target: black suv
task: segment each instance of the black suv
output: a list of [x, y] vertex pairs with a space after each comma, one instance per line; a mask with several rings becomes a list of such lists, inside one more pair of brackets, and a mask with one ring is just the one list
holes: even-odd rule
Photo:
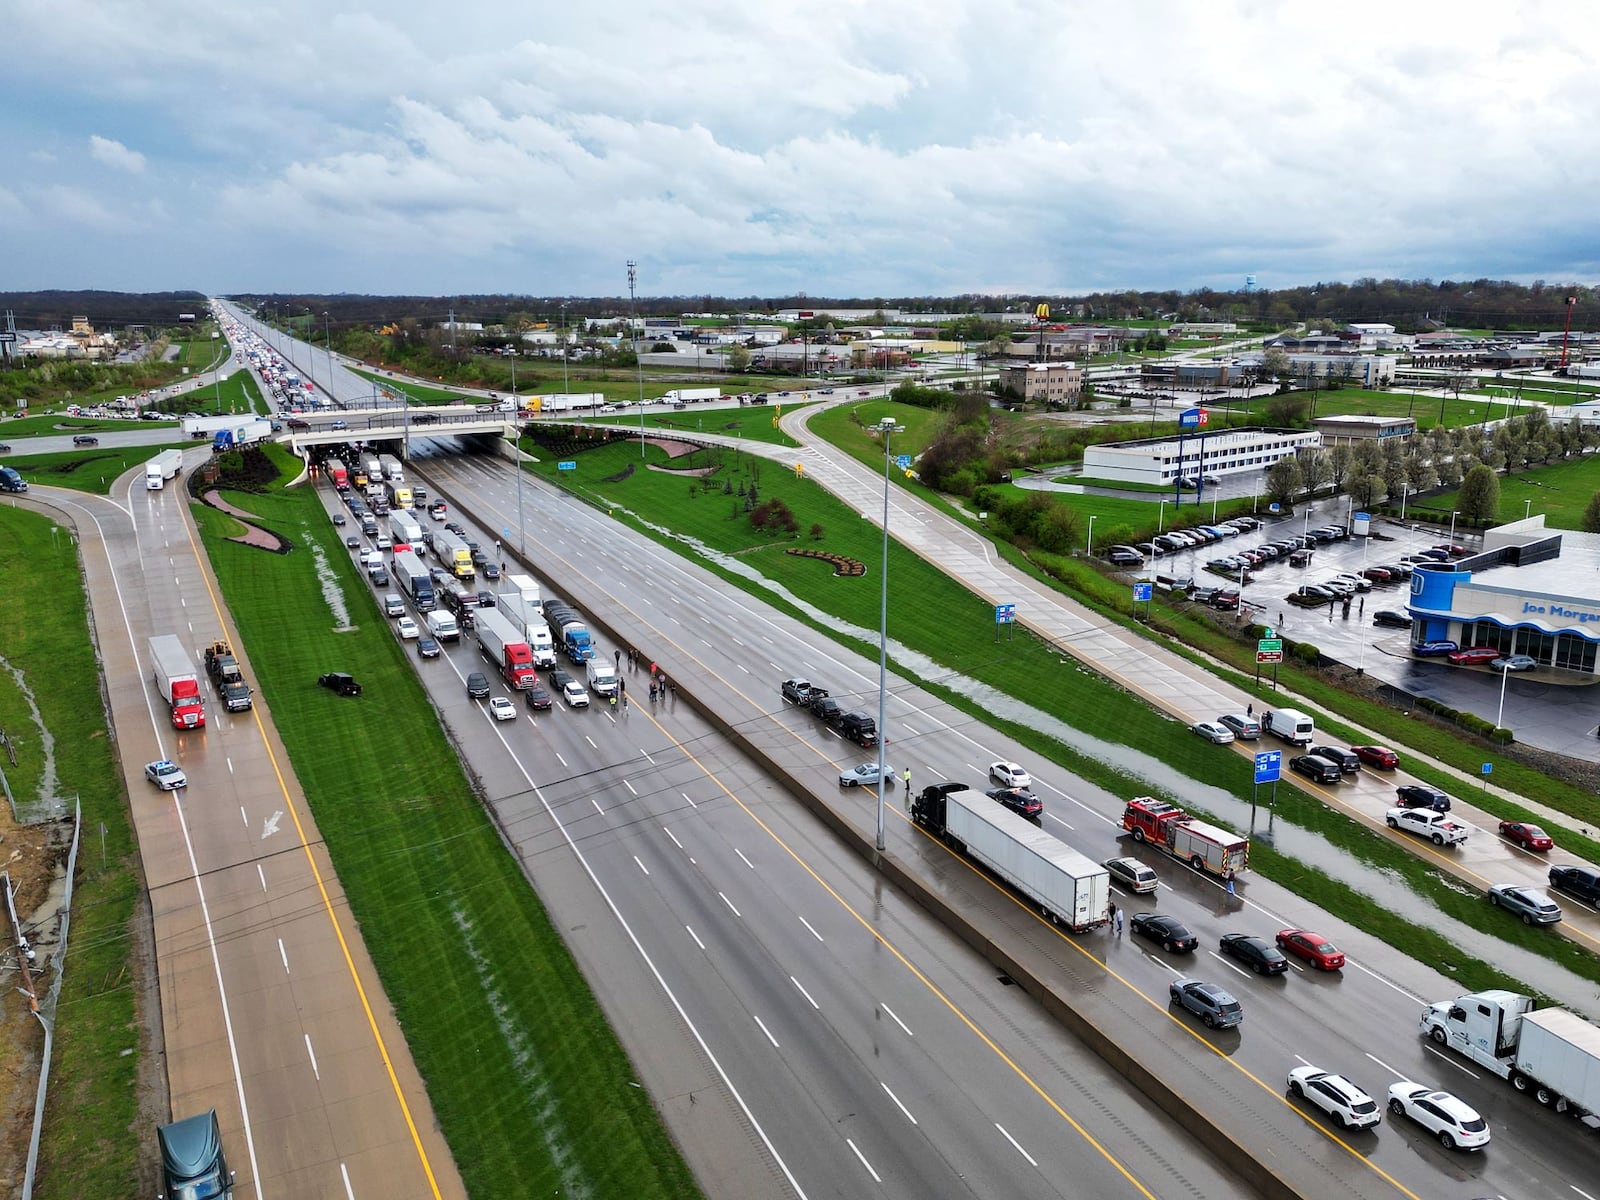
[[865, 712], [848, 712], [838, 719], [835, 726], [843, 737], [865, 748], [875, 747], [878, 743], [878, 736], [874, 719]]
[[843, 711], [838, 702], [830, 697], [824, 695], [810, 699], [808, 706], [813, 715], [831, 725], [835, 725], [843, 717]]
[[349, 674], [340, 672], [329, 672], [320, 676], [318, 680], [319, 685], [334, 691], [338, 694], [344, 696], [359, 696], [362, 691], [361, 685]]
[[1443, 792], [1430, 786], [1421, 784], [1407, 784], [1396, 788], [1398, 805], [1405, 808], [1430, 808], [1438, 812], [1448, 812], [1451, 808], [1450, 798]]
[[1025, 788], [994, 788], [986, 791], [986, 795], [1014, 813], [1040, 824], [1044, 806], [1035, 793]]
[[1360, 759], [1353, 752], [1341, 747], [1329, 745], [1318, 745], [1310, 748], [1310, 753], [1329, 760], [1337, 764], [1344, 773], [1357, 773], [1360, 769]]
[[487, 699], [490, 694], [490, 685], [487, 677], [483, 672], [475, 671], [467, 675], [466, 684], [467, 695], [472, 699]]
[[72, 440], [74, 446], [96, 446], [99, 444], [98, 437], [90, 434], [83, 434], [79, 435], [75, 435]]

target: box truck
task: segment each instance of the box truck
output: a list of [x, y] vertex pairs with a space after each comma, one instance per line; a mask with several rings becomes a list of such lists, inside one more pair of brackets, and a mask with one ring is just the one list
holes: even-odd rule
[[153, 667], [153, 677], [158, 690], [169, 705], [172, 726], [176, 729], [202, 728], [206, 722], [197, 666], [176, 635], [162, 635], [149, 639], [149, 649]]
[[1078, 933], [1106, 924], [1111, 896], [1108, 870], [993, 800], [956, 782], [926, 787], [911, 804], [913, 822], [985, 867], [1028, 899], [1050, 921], [1067, 926]]

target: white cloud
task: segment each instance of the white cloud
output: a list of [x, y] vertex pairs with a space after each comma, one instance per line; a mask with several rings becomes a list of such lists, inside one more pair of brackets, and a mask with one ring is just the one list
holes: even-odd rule
[[134, 174], [142, 173], [145, 168], [145, 159], [143, 155], [128, 148], [121, 142], [92, 134], [89, 139], [90, 153], [93, 158], [101, 163], [119, 170]]
[[[31, 210], [49, 187], [65, 188], [80, 226], [110, 229], [79, 201], [98, 180], [51, 151], [86, 139], [92, 162], [137, 174], [149, 205], [183, 214], [195, 245], [214, 253], [208, 286], [318, 290], [622, 292], [630, 256], [646, 292], [909, 294], [976, 289], [992, 279], [1026, 290], [1238, 284], [1247, 271], [1284, 283], [1373, 273], [1574, 278], [1600, 261], [1586, 199], [1600, 183], [1589, 127], [1600, 96], [1587, 3], [1348, 3], [1336, 12], [1250, 0], [1152, 0], [1139, 4], [878, 0], [813, 0], [807, 6], [615, 3], [516, 14], [489, 0], [283, 3], [269, 22], [246, 10], [222, 11], [175, 43], [159, 35], [140, 5], [110, 0], [92, 5], [99, 37], [73, 38], [61, 7], [25, 6], [12, 23], [14, 51], [0, 85], [24, 165], [11, 190]], [[171, 272], [158, 238], [50, 248], [21, 264], [44, 282], [75, 251], [83, 274], [113, 256], [130, 271]], [[137, 127], [143, 154], [99, 131]], [[66, 14], [91, 11], [87, 0], [64, 0]]]

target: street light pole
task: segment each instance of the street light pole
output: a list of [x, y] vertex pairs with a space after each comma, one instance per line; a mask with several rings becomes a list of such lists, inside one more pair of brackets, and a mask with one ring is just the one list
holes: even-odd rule
[[1456, 518], [1459, 516], [1459, 510], [1452, 511], [1452, 518], [1450, 527], [1449, 542], [1452, 547], [1454, 546], [1454, 531]]
[[569, 391], [568, 374], [568, 338], [565, 321], [567, 309], [567, 302], [562, 302], [560, 306], [561, 314], [561, 331], [563, 358], [563, 392], [565, 396]]
[[1531, 498], [1525, 499], [1525, 520], [1531, 516]]
[[891, 434], [901, 429], [892, 419], [885, 417], [878, 426], [884, 443], [884, 496], [882, 530], [882, 562], [880, 578], [880, 664], [878, 722], [878, 791], [876, 849], [881, 853], [886, 850], [884, 794], [886, 790], [885, 736], [887, 680], [887, 619], [889, 520], [889, 471]]
[[1086, 557], [1092, 558], [1092, 551], [1093, 529], [1095, 519], [1098, 514], [1091, 514], [1088, 519], [1088, 530], [1086, 552]]
[[638, 332], [636, 313], [636, 260], [626, 260], [630, 298], [630, 325], [635, 353], [640, 415], [640, 439], [641, 461], [645, 456], [645, 424], [644, 401], [642, 389], [642, 362], [639, 355]]
[[1165, 506], [1171, 502], [1170, 498], [1164, 498], [1160, 500], [1160, 507], [1158, 515], [1158, 535], [1163, 531], [1164, 525], [1164, 514]]
[[1502, 686], [1500, 690], [1499, 705], [1497, 712], [1496, 728], [1503, 728], [1503, 715], [1506, 687], [1506, 683], [1509, 673], [1509, 666], [1502, 666]]

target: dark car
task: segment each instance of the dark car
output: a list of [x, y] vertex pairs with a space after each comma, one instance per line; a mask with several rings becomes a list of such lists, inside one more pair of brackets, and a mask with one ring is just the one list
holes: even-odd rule
[[1444, 657], [1460, 650], [1458, 643], [1452, 640], [1444, 640], [1440, 639], [1422, 642], [1414, 644], [1412, 648], [1414, 655], [1421, 657]]
[[1343, 773], [1355, 773], [1359, 771], [1361, 763], [1359, 756], [1347, 749], [1341, 747], [1329, 745], [1318, 745], [1310, 748], [1309, 753], [1328, 759], [1338, 765]]
[[347, 548], [354, 550], [361, 548], [361, 542], [360, 537], [352, 534], [346, 536], [345, 541]]
[[290, 430], [309, 430], [311, 427], [310, 423], [304, 419], [291, 417], [284, 422], [285, 427]]
[[493, 562], [485, 562], [481, 568], [482, 573], [485, 579], [492, 581], [497, 580], [501, 578], [501, 573], [497, 564]]
[[1219, 945], [1222, 952], [1248, 966], [1258, 974], [1267, 975], [1280, 974], [1288, 969], [1288, 961], [1284, 954], [1264, 938], [1240, 933], [1222, 935]]
[[1042, 801], [1028, 788], [994, 788], [986, 791], [986, 795], [1011, 811], [1031, 820], [1038, 821], [1043, 811]]
[[331, 516], [332, 523], [336, 526], [344, 526], [346, 523], [346, 518], [344, 514], [339, 512], [334, 512]]
[[90, 434], [82, 434], [73, 436], [72, 441], [75, 446], [97, 446], [99, 443], [97, 436]]
[[1290, 761], [1290, 769], [1321, 783], [1338, 783], [1342, 778], [1343, 773], [1339, 765], [1324, 757], [1314, 754], [1295, 755]]
[[369, 569], [368, 573], [370, 580], [375, 587], [383, 587], [388, 585], [390, 581], [386, 568], [381, 565], [377, 565]]
[[811, 713], [823, 721], [831, 725], [841, 718], [844, 711], [836, 700], [825, 695], [812, 697], [807, 704]]
[[555, 668], [550, 672], [550, 686], [557, 692], [563, 691], [567, 685], [573, 681], [573, 677], [563, 669]]
[[525, 701], [529, 709], [537, 711], [545, 711], [552, 709], [552, 701], [550, 693], [542, 684], [535, 682], [524, 690]]
[[1137, 913], [1131, 919], [1130, 926], [1133, 933], [1157, 941], [1168, 951], [1174, 953], [1186, 953], [1194, 951], [1198, 944], [1198, 939], [1185, 925], [1176, 918], [1156, 913]]
[[1592, 904], [1600, 904], [1600, 871], [1584, 866], [1556, 866], [1549, 870], [1548, 881], [1551, 886], [1576, 898]]
[[445, 529], [459, 537], [465, 538], [466, 533], [465, 528], [458, 523], [453, 521], [447, 521], [444, 525]]
[[419, 656], [426, 659], [440, 657], [441, 649], [439, 642], [431, 636], [420, 636], [417, 640], [416, 646]]
[[1422, 784], [1408, 784], [1397, 787], [1398, 806], [1405, 808], [1429, 808], [1439, 812], [1448, 812], [1451, 808], [1451, 801], [1447, 794], [1436, 788]]
[[1231, 588], [1219, 591], [1210, 601], [1211, 606], [1219, 610], [1228, 611], [1237, 610], [1241, 600], [1240, 591]]
[[480, 591], [476, 593], [477, 599], [477, 606], [480, 608], [491, 608], [496, 607], [497, 602], [494, 594], [487, 591]]
[[344, 696], [357, 696], [361, 694], [362, 689], [360, 684], [349, 674], [340, 672], [323, 673], [318, 680], [318, 685], [334, 691], [338, 694]]
[[490, 694], [490, 685], [487, 677], [484, 672], [474, 671], [467, 676], [466, 683], [467, 696], [471, 699], [487, 699]]

